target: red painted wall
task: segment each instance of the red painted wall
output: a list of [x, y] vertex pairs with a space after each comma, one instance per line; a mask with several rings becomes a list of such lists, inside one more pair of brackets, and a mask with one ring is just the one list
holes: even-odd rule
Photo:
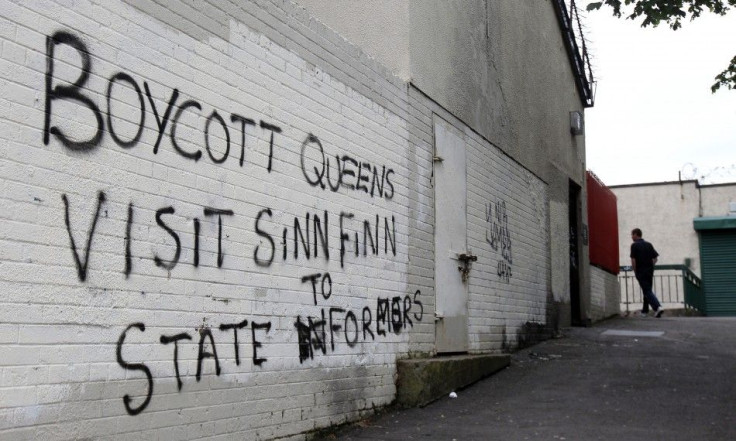
[[613, 192], [609, 189], [592, 173], [587, 172], [587, 198], [590, 263], [614, 274], [619, 274], [619, 260], [617, 202], [616, 197]]

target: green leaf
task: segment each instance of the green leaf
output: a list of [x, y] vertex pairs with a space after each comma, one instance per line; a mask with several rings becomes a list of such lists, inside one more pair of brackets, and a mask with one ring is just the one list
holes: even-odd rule
[[[736, 7], [736, 0], [604, 0], [588, 3], [586, 11], [600, 10], [604, 7], [612, 9], [614, 16], [632, 20], [641, 20], [641, 27], [656, 27], [661, 24], [666, 24], [673, 30], [677, 30], [682, 27], [684, 20], [692, 21], [703, 16], [704, 13], [711, 13], [721, 16], [732, 13]], [[712, 93], [720, 89], [736, 90], [736, 57], [734, 57], [727, 68], [713, 78], [717, 81], [711, 86]]]
[[711, 87], [712, 94], [714, 93], [722, 87], [724, 87], [730, 90], [736, 89], [736, 56], [734, 56], [729, 65], [726, 69], [715, 77], [716, 81]]

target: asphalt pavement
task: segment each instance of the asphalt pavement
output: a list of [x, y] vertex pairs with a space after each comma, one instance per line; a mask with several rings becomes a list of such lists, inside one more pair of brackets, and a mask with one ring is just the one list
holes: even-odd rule
[[402, 410], [392, 409], [352, 426], [324, 435], [325, 439], [346, 441], [389, 440], [661, 440], [736, 440], [736, 318], [682, 317], [617, 317], [586, 328], [570, 328], [563, 330], [562, 336], [512, 354], [511, 367], [455, 393], [457, 398], [445, 397], [425, 407]]

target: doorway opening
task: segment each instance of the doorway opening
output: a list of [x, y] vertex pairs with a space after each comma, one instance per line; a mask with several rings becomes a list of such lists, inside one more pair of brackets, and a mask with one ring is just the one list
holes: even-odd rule
[[581, 188], [571, 180], [569, 183], [569, 217], [569, 252], [570, 260], [569, 267], [571, 318], [571, 324], [574, 326], [581, 326], [584, 324], [582, 318], [581, 309], [580, 286], [580, 261], [579, 236], [580, 200]]

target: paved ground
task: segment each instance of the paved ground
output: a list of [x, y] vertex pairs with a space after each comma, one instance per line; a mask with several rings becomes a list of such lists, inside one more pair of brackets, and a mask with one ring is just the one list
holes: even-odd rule
[[660, 319], [631, 317], [608, 320], [589, 328], [567, 328], [562, 338], [551, 340], [514, 354], [509, 368], [464, 390], [457, 391], [458, 398], [444, 398], [424, 408], [389, 412], [327, 437], [332, 440], [647, 440], [736, 440], [736, 318], [665, 317]]

